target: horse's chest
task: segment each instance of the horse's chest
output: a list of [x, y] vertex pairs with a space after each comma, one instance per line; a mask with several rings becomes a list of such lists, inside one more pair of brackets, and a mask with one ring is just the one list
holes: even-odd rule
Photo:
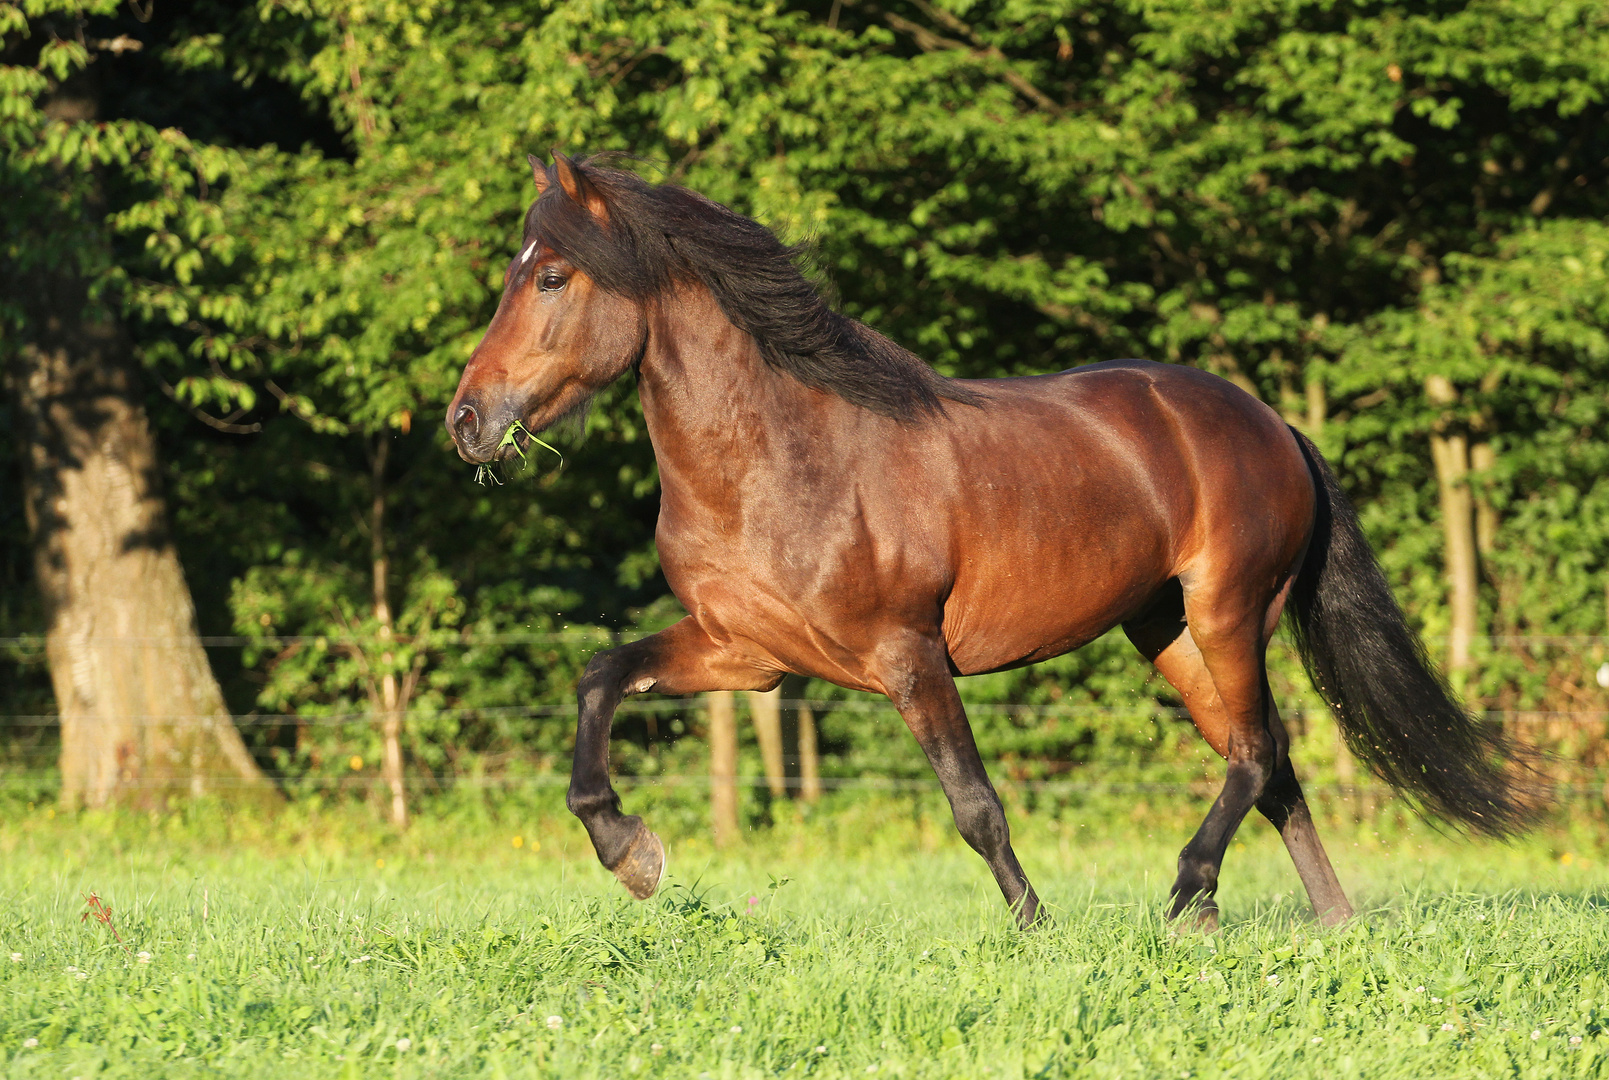
[[849, 572], [869, 554], [866, 545], [820, 519], [800, 514], [789, 517], [753, 513], [688, 513], [674, 507], [663, 510], [655, 537], [661, 564], [672, 589], [685, 603], [705, 587], [718, 586], [724, 595], [759, 591], [781, 598], [803, 600], [827, 581]]

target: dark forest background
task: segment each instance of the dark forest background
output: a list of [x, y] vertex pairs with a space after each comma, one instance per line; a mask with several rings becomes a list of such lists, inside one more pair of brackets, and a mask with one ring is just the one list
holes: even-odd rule
[[[645, 176], [688, 185], [810, 245], [813, 271], [844, 307], [955, 376], [1023, 375], [1134, 355], [1202, 366], [1255, 393], [1320, 442], [1350, 491], [1403, 602], [1472, 704], [1559, 752], [1565, 780], [1596, 792], [1609, 749], [1609, 125], [1609, 8], [1584, 0], [1413, 0], [1409, 2], [831, 0], [823, 3], [261, 0], [255, 3], [0, 2], [1, 352], [6, 365], [0, 492], [0, 767], [14, 794], [87, 803], [200, 790], [221, 776], [300, 794], [405, 770], [413, 799], [466, 779], [517, 782], [567, 765], [574, 678], [595, 648], [676, 618], [650, 542], [658, 503], [654, 464], [629, 378], [610, 390], [563, 452], [497, 484], [478, 485], [439, 424], [464, 360], [490, 317], [532, 191], [527, 153], [628, 151]], [[964, 684], [986, 756], [1007, 780], [1199, 780], [1210, 766], [1174, 702], [1122, 641], [1102, 640], [1068, 659]], [[924, 762], [890, 710], [830, 687], [788, 684], [788, 700], [810, 700], [827, 778], [923, 776]], [[622, 714], [616, 761], [645, 777], [702, 770], [703, 706], [671, 700]], [[1318, 704], [1281, 645], [1275, 682], [1322, 778], [1355, 779]], [[210, 691], [183, 639], [186, 583], [217, 691]], [[133, 549], [176, 556], [181, 578], [112, 565]], [[164, 723], [206, 715], [217, 750]], [[95, 744], [109, 717], [134, 724], [122, 744]], [[102, 457], [134, 479], [88, 487]], [[116, 660], [143, 633], [137, 663]]]

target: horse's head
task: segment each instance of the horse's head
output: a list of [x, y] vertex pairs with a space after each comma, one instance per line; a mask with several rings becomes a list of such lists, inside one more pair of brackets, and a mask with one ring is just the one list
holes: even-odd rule
[[564, 253], [604, 245], [610, 214], [601, 187], [575, 162], [557, 152], [551, 169], [530, 158], [539, 195], [526, 215], [520, 250], [506, 270], [503, 294], [490, 326], [468, 361], [445, 418], [461, 458], [479, 464], [516, 453], [505, 436], [518, 423], [536, 434], [585, 404], [592, 395], [625, 372], [640, 354], [647, 330], [643, 305], [622, 292], [606, 290]]

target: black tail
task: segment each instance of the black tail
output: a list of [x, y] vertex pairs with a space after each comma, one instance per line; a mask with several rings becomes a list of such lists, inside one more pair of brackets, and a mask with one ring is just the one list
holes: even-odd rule
[[1535, 769], [1535, 755], [1514, 745], [1500, 730], [1468, 714], [1433, 666], [1418, 635], [1409, 626], [1335, 476], [1314, 445], [1294, 428], [1319, 494], [1313, 538], [1290, 598], [1296, 644], [1315, 687], [1330, 705], [1350, 751], [1393, 787], [1412, 794], [1435, 816], [1493, 836], [1515, 833], [1532, 823], [1546, 803], [1547, 786]]

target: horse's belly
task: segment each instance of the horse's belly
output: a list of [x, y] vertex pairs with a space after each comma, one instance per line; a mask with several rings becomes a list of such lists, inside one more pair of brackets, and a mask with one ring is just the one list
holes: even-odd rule
[[1083, 558], [1067, 553], [1044, 559], [1028, 559], [959, 580], [945, 607], [942, 629], [955, 669], [962, 674], [980, 674], [1028, 664], [1060, 655], [1095, 639], [1143, 607], [1167, 579], [1165, 560], [1132, 550], [1147, 546], [1144, 536], [1134, 536], [1126, 559]]

